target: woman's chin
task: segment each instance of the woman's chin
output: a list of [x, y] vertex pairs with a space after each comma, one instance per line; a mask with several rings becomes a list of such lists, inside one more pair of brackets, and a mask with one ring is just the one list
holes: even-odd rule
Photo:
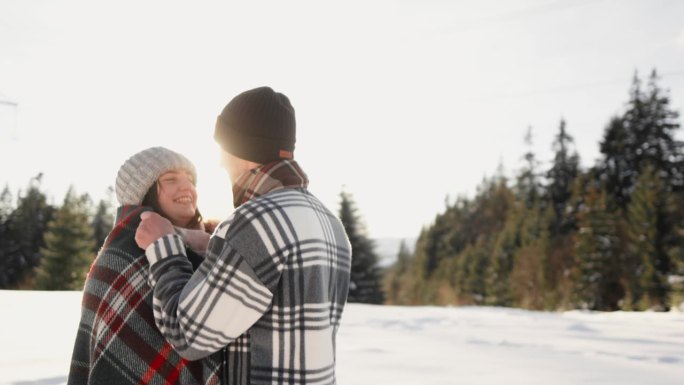
[[185, 227], [191, 221], [194, 216], [194, 211], [192, 214], [184, 213], [179, 213], [175, 215], [169, 215], [170, 217], [171, 222], [176, 226]]

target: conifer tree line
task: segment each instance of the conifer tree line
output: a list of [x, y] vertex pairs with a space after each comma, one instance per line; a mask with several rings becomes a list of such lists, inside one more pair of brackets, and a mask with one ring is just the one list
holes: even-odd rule
[[0, 194], [0, 289], [75, 290], [81, 290], [89, 267], [113, 225], [113, 210], [110, 200], [102, 199], [96, 206], [87, 194], [78, 195], [72, 185], [59, 206], [49, 203], [46, 195], [42, 188], [42, 173], [30, 180], [26, 189], [17, 193], [15, 198], [7, 185]]
[[[95, 206], [88, 194], [78, 195], [71, 186], [60, 206], [51, 205], [41, 188], [42, 173], [31, 179], [25, 191], [17, 194], [16, 202], [7, 185], [0, 195], [0, 289], [73, 290], [81, 290], [89, 267], [113, 226], [113, 209], [110, 198], [101, 200]], [[380, 304], [384, 302], [382, 287], [382, 272], [378, 266], [378, 259], [373, 241], [369, 238], [355, 203], [349, 193], [343, 191], [340, 195], [339, 217], [343, 223], [353, 250], [352, 271], [350, 279], [349, 302]]]
[[[531, 149], [523, 155], [524, 165], [512, 179], [500, 172], [482, 182], [472, 199], [458, 198], [421, 231], [413, 253], [408, 254], [404, 246], [395, 265], [389, 270], [384, 280], [386, 302], [392, 304], [436, 304], [505, 306], [543, 310], [582, 309], [603, 310], [665, 310], [684, 301], [684, 145], [676, 136], [680, 126], [678, 113], [671, 108], [669, 94], [660, 87], [658, 74], [653, 70], [645, 85], [635, 73], [623, 113], [609, 119], [600, 142], [600, 158], [593, 166], [583, 169], [566, 121], [561, 119], [552, 145], [554, 156], [548, 167], [543, 168]], [[530, 145], [533, 137], [530, 129], [524, 140]]]
[[[402, 243], [396, 263], [385, 273], [378, 265], [378, 256], [350, 193], [342, 191], [338, 215], [347, 233], [353, 251], [348, 302], [404, 304], [490, 305], [552, 310], [582, 308], [597, 310], [666, 310], [684, 300], [684, 144], [675, 138], [680, 126], [678, 113], [671, 108], [669, 95], [658, 86], [659, 77], [654, 69], [645, 86], [635, 73], [623, 113], [609, 119], [599, 144], [601, 157], [592, 167], [582, 169], [567, 122], [561, 119], [552, 145], [554, 156], [548, 167], [543, 167], [532, 150], [533, 133], [530, 127], [524, 138], [530, 149], [522, 156], [524, 166], [511, 179], [500, 171], [480, 184], [473, 198], [459, 197], [422, 230], [412, 252]], [[87, 194], [79, 195], [71, 187], [60, 206], [50, 204], [41, 188], [42, 175], [37, 175], [15, 198], [7, 186], [0, 195], [0, 289], [81, 290], [87, 270], [113, 225], [111, 199], [94, 204]]]

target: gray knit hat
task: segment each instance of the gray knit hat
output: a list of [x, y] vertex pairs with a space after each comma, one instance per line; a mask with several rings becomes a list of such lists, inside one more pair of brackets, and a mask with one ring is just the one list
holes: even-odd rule
[[147, 192], [162, 174], [172, 170], [183, 169], [191, 173], [195, 182], [197, 178], [194, 165], [184, 156], [180, 154], [163, 147], [152, 147], [137, 153], [124, 162], [118, 172], [115, 185], [117, 199], [120, 205], [137, 204], [141, 204]]

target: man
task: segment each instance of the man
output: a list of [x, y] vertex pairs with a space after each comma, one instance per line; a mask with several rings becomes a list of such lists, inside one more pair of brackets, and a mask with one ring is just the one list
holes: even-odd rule
[[229, 102], [217, 119], [214, 137], [222, 149], [222, 162], [233, 184], [234, 213], [217, 227], [208, 244], [206, 258], [195, 274], [184, 253], [183, 240], [166, 220], [153, 213], [144, 213], [136, 234], [137, 244], [145, 250], [151, 266], [150, 284], [154, 287], [153, 299], [156, 323], [162, 333], [183, 357], [194, 361], [225, 348], [223, 384], [335, 384], [336, 335], [348, 291], [351, 261], [351, 249], [342, 224], [307, 188], [308, 178], [293, 157], [296, 127], [294, 110], [287, 97], [265, 86], [242, 92]]

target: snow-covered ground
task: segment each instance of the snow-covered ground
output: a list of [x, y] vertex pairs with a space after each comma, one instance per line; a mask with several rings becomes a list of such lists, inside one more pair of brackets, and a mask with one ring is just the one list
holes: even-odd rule
[[[498, 308], [476, 307], [452, 308], [375, 306], [351, 304], [345, 310], [338, 340], [338, 383], [342, 385], [386, 384], [398, 385], [411, 384], [498, 384], [555, 384], [684, 385], [684, 312], [657, 313], [597, 313], [583, 312], [547, 313]], [[73, 341], [79, 317], [80, 292], [26, 292], [0, 291], [0, 385], [59, 385], [65, 383]]]

